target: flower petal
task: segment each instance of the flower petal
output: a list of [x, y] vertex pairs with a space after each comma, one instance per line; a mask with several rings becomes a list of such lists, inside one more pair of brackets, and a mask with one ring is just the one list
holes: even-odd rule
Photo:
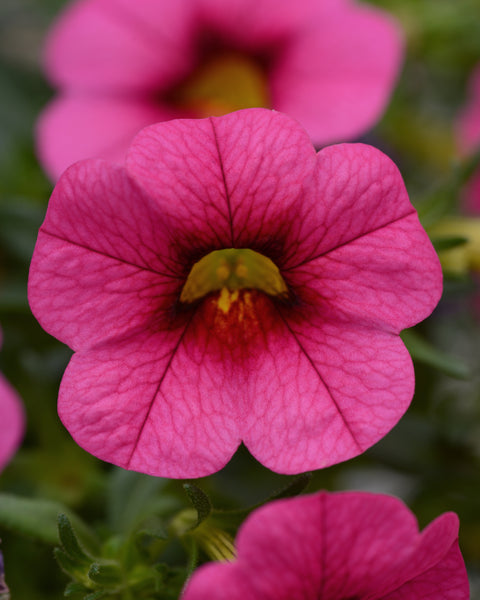
[[170, 260], [167, 227], [154, 202], [128, 177], [123, 169], [111, 166], [99, 160], [79, 163], [71, 167], [60, 180], [52, 194], [46, 218], [40, 230], [31, 266], [29, 281], [29, 299], [32, 310], [46, 330], [75, 349], [90, 347], [106, 338], [114, 337], [142, 325], [148, 328], [170, 311], [182, 282], [182, 275], [174, 270], [179, 268]]
[[126, 0], [77, 0], [66, 8], [57, 21], [48, 38], [45, 56], [46, 69], [51, 81], [61, 87], [68, 86], [75, 90], [120, 91], [151, 91], [164, 89], [188, 69], [194, 58], [192, 47], [192, 12], [188, 0], [160, 3], [156, 0], [143, 0], [137, 3]]
[[290, 271], [287, 278], [303, 302], [315, 307], [318, 314], [326, 314], [326, 304], [333, 312], [332, 318], [337, 319], [339, 315], [349, 315], [353, 321], [395, 333], [414, 325], [428, 316], [439, 301], [442, 291], [442, 275], [439, 261], [426, 233], [420, 225], [416, 214], [412, 213], [385, 226], [362, 236]]
[[454, 542], [446, 555], [426, 572], [420, 574], [403, 585], [397, 590], [380, 598], [379, 600], [466, 600], [470, 597], [468, 579], [462, 555], [458, 546], [458, 542]]
[[76, 353], [69, 364], [61, 384], [58, 407], [60, 418], [78, 444], [95, 456], [123, 467], [158, 476], [181, 478], [193, 478], [207, 475], [222, 468], [239, 445], [238, 426], [235, 407], [235, 398], [222, 387], [223, 377], [222, 370], [214, 371], [202, 367], [198, 351], [193, 357], [188, 353], [192, 346], [183, 339], [190, 334], [188, 322], [172, 331], [138, 331], [84, 353]]
[[[293, 120], [276, 112], [262, 109], [250, 109], [215, 118], [203, 120], [187, 120], [161, 123], [145, 129], [135, 138], [127, 159], [127, 168], [159, 203], [165, 212], [178, 221], [178, 230], [184, 229], [186, 238], [207, 252], [220, 247], [246, 247], [263, 252], [274, 259], [286, 245], [288, 249], [299, 244], [302, 199], [304, 184], [313, 174], [315, 154], [306, 132]], [[293, 224], [291, 214], [300, 214]]]
[[286, 42], [304, 28], [311, 18], [315, 8], [315, 0], [301, 0], [293, 4], [290, 0], [263, 0], [259, 2], [255, 0], [231, 0], [227, 3], [222, 0], [196, 0], [199, 18], [203, 26], [221, 37], [226, 43], [259, 53], [263, 50], [272, 51], [272, 46], [278, 51], [280, 45]]
[[417, 558], [419, 546], [429, 550], [432, 557], [431, 564], [449, 564], [455, 582], [460, 583], [458, 595], [448, 595], [451, 586], [442, 575], [437, 582], [422, 577], [410, 588], [413, 598], [434, 598], [434, 590], [446, 594], [438, 598], [466, 600], [465, 587], [467, 579], [462, 559], [458, 563], [458, 554], [452, 559], [452, 544], [458, 548], [451, 533], [452, 514], [442, 516], [420, 535], [415, 518], [397, 498], [360, 492], [333, 493], [323, 493], [270, 503], [252, 513], [239, 530], [236, 541], [238, 559], [232, 564], [209, 564], [195, 572], [183, 595], [181, 600], [195, 600], [207, 597], [215, 600], [248, 598], [252, 600], [296, 600], [320, 598], [364, 598], [407, 599], [407, 595], [383, 596], [385, 588], [397, 579], [405, 581]]
[[298, 119], [306, 128], [316, 144], [324, 144], [354, 138], [373, 125], [379, 118], [385, 107], [398, 74], [402, 58], [403, 48], [399, 27], [382, 12], [370, 7], [356, 5], [352, 2], [338, 2], [335, 9], [327, 12], [322, 8], [318, 18], [313, 21], [310, 30], [297, 37], [279, 61], [273, 71], [271, 85], [273, 104], [276, 108]]
[[360, 454], [390, 431], [407, 409], [413, 395], [414, 377], [411, 359], [401, 340], [397, 336], [325, 316], [325, 321], [309, 322], [309, 317], [304, 315], [296, 321], [289, 311], [280, 310], [286, 329], [276, 337], [269, 335], [268, 348], [249, 377], [249, 399], [248, 424], [243, 439], [250, 452], [263, 464], [276, 472], [295, 473], [326, 467]]
[[0, 373], [0, 471], [5, 467], [20, 444], [24, 430], [24, 414], [21, 402], [17, 394]]
[[115, 162], [123, 162], [130, 143], [135, 135], [144, 127], [154, 122], [172, 118], [172, 112], [147, 99], [142, 100], [133, 98], [77, 95], [59, 96], [52, 101], [42, 113], [37, 123], [36, 139], [38, 156], [52, 179], [56, 180], [67, 167], [79, 160], [93, 157], [106, 159]]
[[407, 561], [403, 570], [397, 574], [396, 581], [387, 585], [391, 591], [381, 598], [386, 600], [433, 599], [444, 600], [463, 600], [469, 598], [469, 590], [468, 579], [463, 559], [458, 546], [458, 537], [459, 521], [457, 515], [453, 513], [446, 513], [437, 518], [422, 533], [411, 560]]
[[478, 64], [471, 75], [468, 86], [469, 90], [469, 95], [466, 103], [463, 107], [459, 115], [456, 125], [458, 143], [463, 153], [473, 152], [480, 144], [480, 64]]
[[[305, 209], [308, 218], [301, 231], [302, 243], [295, 246], [281, 266], [283, 270], [289, 270], [294, 268], [380, 229], [386, 228], [410, 215], [416, 213], [409, 200], [401, 174], [395, 164], [384, 154], [373, 147], [362, 144], [340, 144], [323, 148], [317, 155], [316, 178], [305, 191], [303, 202], [308, 205]], [[438, 261], [432, 253], [433, 266], [437, 269]], [[424, 245], [431, 247], [428, 238], [424, 237]]]

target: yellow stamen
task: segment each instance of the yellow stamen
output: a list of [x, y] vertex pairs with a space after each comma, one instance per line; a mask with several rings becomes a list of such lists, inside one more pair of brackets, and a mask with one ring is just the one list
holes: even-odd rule
[[218, 307], [226, 314], [229, 310], [233, 302], [237, 301], [239, 296], [238, 290], [231, 292], [225, 287], [221, 289], [220, 296], [218, 300]]

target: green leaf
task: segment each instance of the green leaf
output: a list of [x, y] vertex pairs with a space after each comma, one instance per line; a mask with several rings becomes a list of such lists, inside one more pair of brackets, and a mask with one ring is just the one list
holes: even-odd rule
[[461, 379], [466, 379], [470, 376], [470, 372], [467, 366], [461, 361], [456, 358], [444, 353], [432, 345], [411, 328], [401, 333], [401, 337], [413, 359], [433, 367], [454, 378]]
[[68, 518], [63, 512], [58, 515], [58, 529], [60, 541], [65, 552], [75, 561], [86, 566], [91, 564], [93, 557], [89, 557], [83, 549], [81, 548], [74, 530]]
[[468, 243], [469, 239], [464, 237], [458, 236], [451, 236], [447, 237], [432, 237], [431, 241], [436, 251], [438, 252], [454, 248]]
[[302, 493], [309, 484], [312, 478], [312, 473], [308, 472], [299, 475], [293, 479], [286, 485], [270, 497], [268, 501], [279, 499], [293, 497], [298, 495]]
[[78, 582], [87, 581], [87, 569], [81, 565], [80, 565], [61, 549], [56, 547], [54, 550], [54, 555], [61, 569], [68, 575]]
[[192, 528], [198, 527], [212, 512], [212, 505], [209, 498], [206, 493], [194, 484], [184, 484], [183, 486], [189, 498], [197, 512], [198, 518], [196, 524]]
[[85, 594], [91, 591], [84, 585], [80, 583], [76, 582], [71, 582], [67, 584], [64, 593], [64, 597], [77, 596], [80, 594]]
[[103, 564], [95, 561], [91, 566], [88, 572], [88, 576], [94, 583], [111, 588], [115, 588], [121, 585], [122, 581], [122, 572], [118, 564]]
[[61, 503], [48, 500], [33, 498], [27, 498], [5, 493], [0, 493], [0, 525], [17, 532], [33, 537], [38, 540], [52, 545], [58, 543], [57, 522], [57, 514], [62, 513], [67, 514], [78, 530], [87, 531], [87, 526]]
[[84, 596], [83, 600], [98, 600], [106, 596], [107, 595], [106, 591], [102, 590], [99, 590], [94, 592], [87, 594], [89, 595]]

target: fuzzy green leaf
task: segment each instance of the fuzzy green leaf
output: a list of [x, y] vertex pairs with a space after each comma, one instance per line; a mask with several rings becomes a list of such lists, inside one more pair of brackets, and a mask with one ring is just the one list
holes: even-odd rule
[[87, 581], [86, 574], [87, 570], [85, 566], [81, 565], [73, 559], [65, 552], [59, 548], [54, 548], [54, 555], [61, 569], [68, 575], [78, 582]]
[[116, 588], [122, 583], [122, 572], [118, 564], [104, 564], [96, 562], [91, 565], [91, 566], [88, 572], [88, 577], [95, 583], [99, 585]]
[[83, 565], [90, 565], [93, 559], [81, 548], [74, 530], [68, 518], [63, 512], [58, 515], [58, 529], [60, 541], [65, 552], [74, 560]]

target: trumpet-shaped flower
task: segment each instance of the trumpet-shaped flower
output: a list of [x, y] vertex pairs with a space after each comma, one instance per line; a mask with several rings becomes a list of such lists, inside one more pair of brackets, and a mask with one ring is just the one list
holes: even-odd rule
[[238, 557], [233, 563], [212, 563], [199, 568], [193, 575], [182, 596], [182, 600], [313, 600], [320, 599], [341, 600], [469, 600], [469, 588], [466, 570], [458, 545], [458, 517], [452, 513], [447, 513], [436, 519], [421, 534], [413, 515], [400, 500], [388, 496], [358, 492], [322, 493], [274, 502], [255, 511], [240, 528], [236, 542]]
[[[17, 394], [3, 376], [0, 373], [0, 471], [5, 467], [19, 446], [23, 434], [24, 426], [24, 416], [22, 406]], [[1, 332], [0, 334], [0, 345], [1, 343]]]
[[146, 125], [173, 118], [218, 115], [249, 107], [270, 107], [289, 114], [301, 121], [317, 145], [351, 139], [371, 127], [381, 116], [397, 77], [402, 57], [402, 43], [398, 26], [387, 14], [377, 9], [347, 0], [180, 0], [76, 0], [62, 13], [48, 37], [45, 64], [48, 77], [61, 92], [41, 116], [37, 131], [38, 154], [46, 170], [55, 180], [65, 168], [78, 159], [94, 157], [122, 160], [133, 135]]
[[96, 456], [130, 469], [171, 477], [197, 477], [216, 471], [226, 463], [242, 441], [259, 461], [273, 470], [290, 474], [320, 468], [358, 455], [386, 434], [409, 406], [414, 390], [413, 363], [397, 333], [428, 316], [438, 301], [442, 289], [440, 264], [410, 202], [397, 167], [380, 151], [362, 144], [332, 146], [316, 153], [304, 129], [286, 115], [263, 109], [248, 109], [220, 117], [164, 122], [144, 129], [133, 141], [124, 168], [98, 160], [80, 162], [66, 170], [55, 188], [37, 242], [30, 271], [29, 294], [32, 310], [44, 328], [76, 351], [60, 384], [59, 415], [77, 442]]

